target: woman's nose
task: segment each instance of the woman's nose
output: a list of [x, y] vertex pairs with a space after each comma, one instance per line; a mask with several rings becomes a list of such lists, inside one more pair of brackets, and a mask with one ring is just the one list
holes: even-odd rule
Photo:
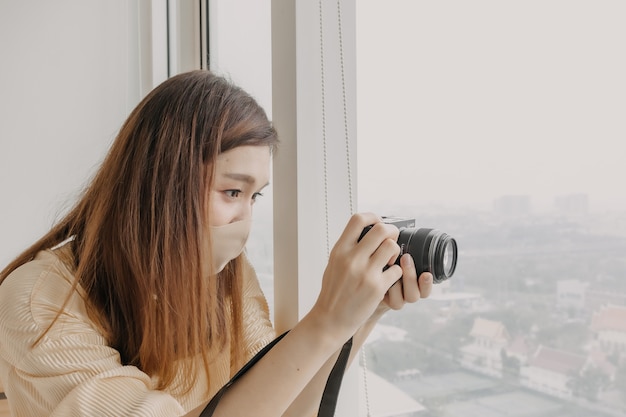
[[238, 209], [237, 212], [236, 217], [233, 221], [249, 220], [252, 216], [252, 204], [243, 203], [238, 205]]

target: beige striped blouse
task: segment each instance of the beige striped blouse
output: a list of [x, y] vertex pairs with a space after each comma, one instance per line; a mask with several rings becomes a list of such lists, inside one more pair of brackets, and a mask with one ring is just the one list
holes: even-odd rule
[[[208, 399], [205, 392], [208, 385], [210, 397], [237, 371], [231, 369], [229, 348], [224, 349], [212, 364], [210, 370], [210, 381], [203, 375], [187, 395], [178, 395], [174, 392], [154, 390], [154, 380], [137, 368], [121, 365], [119, 352], [111, 348], [87, 316], [84, 302], [79, 293], [75, 292], [61, 317], [39, 344], [33, 347], [33, 342], [53, 320], [70, 290], [72, 275], [52, 250], [40, 253], [35, 259], [14, 271], [0, 286], [0, 378], [3, 382], [13, 417], [57, 416], [61, 417], [84, 416], [181, 416]], [[269, 317], [267, 304], [252, 267], [248, 265], [244, 287], [244, 340], [250, 357], [273, 339], [275, 335]]]

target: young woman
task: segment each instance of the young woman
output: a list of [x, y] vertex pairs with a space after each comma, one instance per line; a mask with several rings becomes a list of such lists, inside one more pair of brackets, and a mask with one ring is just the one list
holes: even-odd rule
[[[70, 213], [0, 273], [0, 373], [13, 416], [197, 416], [215, 394], [241, 366], [276, 336], [269, 320], [267, 305], [253, 269], [242, 252], [249, 232], [253, 204], [268, 183], [271, 155], [277, 145], [277, 135], [260, 106], [244, 91], [209, 71], [194, 71], [170, 78], [151, 92], [129, 116], [95, 177]], [[398, 256], [397, 229], [370, 213], [353, 215], [331, 253], [319, 297], [311, 311], [222, 397], [214, 416], [314, 416], [327, 378], [340, 348], [352, 336], [356, 352], [378, 319], [389, 308], [397, 309], [430, 294], [433, 276], [426, 272], [418, 278], [410, 255], [404, 255], [400, 264], [389, 267]], [[373, 223], [374, 227], [359, 241], [363, 228]]]

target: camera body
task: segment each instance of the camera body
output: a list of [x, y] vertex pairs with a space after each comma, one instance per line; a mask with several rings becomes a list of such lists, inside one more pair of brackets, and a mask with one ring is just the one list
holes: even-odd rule
[[[405, 253], [410, 253], [414, 261], [418, 276], [424, 272], [430, 272], [433, 276], [433, 282], [437, 284], [451, 277], [455, 271], [457, 262], [458, 252], [456, 240], [447, 234], [435, 229], [427, 228], [415, 228], [415, 219], [399, 217], [383, 217], [383, 222], [396, 226], [400, 231], [397, 243], [400, 247], [400, 254], [395, 263], [399, 264], [400, 257]], [[365, 227], [359, 238], [359, 240], [370, 230], [373, 225]]]
[[413, 218], [397, 217], [390, 216], [392, 217], [383, 216], [383, 222], [387, 224], [391, 224], [395, 226], [399, 229], [408, 228], [414, 228], [417, 221]]

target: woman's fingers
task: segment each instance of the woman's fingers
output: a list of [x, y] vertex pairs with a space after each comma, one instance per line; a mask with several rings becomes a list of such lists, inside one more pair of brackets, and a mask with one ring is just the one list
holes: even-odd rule
[[432, 290], [433, 284], [433, 275], [429, 272], [425, 272], [420, 275], [418, 280], [419, 290], [421, 298], [426, 298], [430, 296]]
[[400, 262], [402, 269], [402, 278], [394, 283], [389, 289], [385, 297], [384, 301], [391, 309], [398, 310], [402, 308], [404, 304], [417, 302], [421, 298], [427, 298], [432, 291], [433, 279], [431, 272], [423, 272], [418, 278], [413, 261], [409, 254], [405, 254], [401, 257]]
[[400, 258], [400, 263], [403, 271], [402, 282], [404, 300], [408, 303], [413, 303], [418, 301], [421, 297], [421, 292], [418, 283], [418, 278], [413, 259], [410, 254], [405, 254]]
[[394, 310], [399, 310], [404, 306], [405, 302], [403, 295], [403, 288], [402, 280], [397, 280], [389, 289], [385, 296], [384, 301], [388, 306], [390, 308]]
[[372, 213], [359, 213], [352, 215], [337, 242], [349, 242], [356, 243], [366, 227], [382, 222], [382, 218]]
[[383, 223], [381, 218], [371, 213], [353, 215], [331, 252], [329, 262], [324, 273], [322, 288], [314, 309], [318, 313], [341, 332], [353, 332], [380, 307], [385, 305], [393, 309], [400, 309], [407, 303], [412, 303], [428, 296], [432, 288], [432, 275], [428, 273], [421, 274], [418, 280], [412, 257], [408, 254], [404, 254], [399, 265], [394, 264], [401, 250], [397, 242], [399, 230], [396, 226]]

